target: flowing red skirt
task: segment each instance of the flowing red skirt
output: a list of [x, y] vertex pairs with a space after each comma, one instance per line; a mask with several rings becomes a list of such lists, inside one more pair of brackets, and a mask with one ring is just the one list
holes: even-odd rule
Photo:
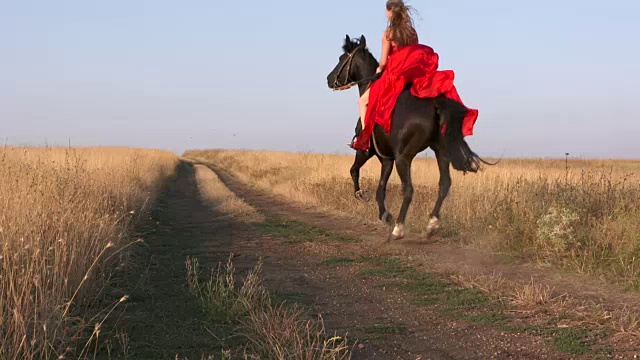
[[[419, 44], [404, 47], [392, 53], [388, 60], [386, 68], [381, 77], [370, 86], [369, 101], [365, 119], [365, 129], [358, 135], [355, 145], [356, 149], [366, 151], [369, 146], [369, 140], [375, 123], [380, 124], [388, 134], [392, 126], [391, 121], [396, 101], [407, 83], [412, 83], [411, 92], [414, 96], [422, 98], [432, 98], [442, 94], [447, 97], [463, 104], [454, 85], [454, 72], [450, 70], [438, 71], [439, 56], [431, 47]], [[473, 132], [473, 128], [478, 116], [478, 110], [467, 108], [467, 113], [463, 121], [462, 131], [464, 136], [470, 136]]]

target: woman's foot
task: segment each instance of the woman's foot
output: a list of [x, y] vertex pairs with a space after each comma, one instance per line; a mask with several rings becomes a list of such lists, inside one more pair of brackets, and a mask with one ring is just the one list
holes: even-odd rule
[[352, 138], [351, 142], [347, 143], [347, 147], [348, 146], [353, 149], [355, 149], [354, 145], [357, 139], [357, 134]]
[[348, 144], [348, 146], [357, 151], [368, 151], [368, 146], [362, 146], [364, 145], [360, 143], [357, 138], [354, 137], [354, 138], [351, 143]]

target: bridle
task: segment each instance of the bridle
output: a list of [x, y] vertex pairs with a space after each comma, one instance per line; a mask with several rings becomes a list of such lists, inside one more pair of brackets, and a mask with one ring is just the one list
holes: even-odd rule
[[[361, 85], [359, 84], [370, 82], [378, 78], [380, 74], [375, 74], [372, 76], [356, 81], [349, 82], [349, 78], [351, 71], [353, 60], [357, 51], [363, 49], [362, 45], [359, 45], [349, 53], [347, 58], [340, 66], [336, 74], [334, 82], [332, 88], [335, 91], [339, 91], [346, 90], [356, 85]], [[346, 67], [346, 73], [345, 84], [340, 84], [339, 78], [341, 74]]]
[[[336, 74], [333, 86], [333, 91], [345, 90], [353, 86], [349, 81], [349, 78], [354, 57], [358, 50], [362, 49], [362, 45], [359, 45], [349, 53], [346, 60], [342, 62]], [[339, 81], [341, 73], [345, 68], [347, 69], [345, 81], [345, 84], [341, 85]]]

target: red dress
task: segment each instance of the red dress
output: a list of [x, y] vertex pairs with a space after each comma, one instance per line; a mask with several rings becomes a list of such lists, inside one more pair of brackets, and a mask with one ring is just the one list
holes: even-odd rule
[[[391, 128], [392, 115], [397, 100], [407, 83], [413, 83], [411, 90], [412, 95], [422, 98], [433, 98], [441, 94], [462, 104], [461, 100], [453, 83], [454, 79], [454, 72], [450, 70], [438, 71], [438, 56], [431, 47], [420, 44], [414, 44], [400, 48], [392, 47], [385, 70], [379, 79], [371, 84], [369, 96], [369, 101], [365, 118], [365, 128], [359, 133], [353, 148], [364, 151], [368, 150], [370, 137], [375, 123], [380, 124], [388, 134]], [[472, 135], [474, 126], [479, 112], [475, 109], [469, 109], [463, 121], [463, 136]]]

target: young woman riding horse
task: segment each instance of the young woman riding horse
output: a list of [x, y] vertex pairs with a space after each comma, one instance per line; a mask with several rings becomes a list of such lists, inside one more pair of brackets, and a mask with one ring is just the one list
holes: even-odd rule
[[[386, 13], [389, 24], [382, 37], [382, 55], [376, 73], [382, 72], [381, 77], [372, 83], [370, 87], [363, 93], [358, 101], [362, 128], [358, 136], [350, 145], [353, 149], [365, 151], [369, 148], [369, 137], [373, 130], [373, 124], [378, 123], [384, 126], [386, 132], [390, 130], [392, 113], [398, 97], [407, 84], [412, 84], [412, 94], [422, 98], [435, 97], [441, 94], [462, 104], [453, 83], [454, 75], [452, 71], [437, 71], [438, 65], [438, 56], [430, 47], [419, 44], [417, 35], [410, 13], [412, 9], [401, 0], [389, 0], [386, 4]], [[471, 135], [472, 129], [478, 115], [477, 109], [468, 109], [463, 126], [464, 136]]]
[[[418, 43], [418, 36], [413, 26], [413, 22], [410, 13], [411, 8], [405, 5], [402, 0], [389, 0], [386, 5], [386, 15], [388, 22], [388, 26], [385, 30], [382, 36], [382, 53], [379, 66], [376, 70], [376, 75], [384, 71], [389, 57], [399, 48]], [[361, 96], [358, 101], [362, 131], [366, 125], [365, 118], [366, 120], [370, 91], [369, 87]], [[353, 148], [362, 150], [365, 145], [355, 140], [349, 145]]]
[[364, 125], [352, 146], [358, 151], [351, 171], [357, 191], [358, 169], [374, 154], [380, 159], [382, 167], [376, 195], [379, 211], [378, 218], [391, 226], [393, 217], [386, 207], [386, 187], [394, 165], [402, 183], [403, 200], [398, 217], [388, 240], [402, 238], [405, 234], [404, 224], [414, 191], [411, 178], [411, 165], [416, 155], [429, 147], [434, 151], [440, 175], [438, 196], [431, 214], [427, 230], [428, 235], [433, 234], [439, 227], [440, 210], [451, 186], [450, 167], [462, 172], [478, 172], [481, 163], [487, 163], [470, 149], [464, 138], [471, 134], [478, 112], [463, 105], [453, 84], [454, 72], [438, 70], [438, 55], [428, 46], [418, 44], [418, 40], [409, 15], [409, 8], [400, 0], [392, 0], [387, 2], [387, 12], [390, 24], [383, 37], [383, 58], [380, 65], [368, 50], [364, 36], [354, 41], [347, 34], [339, 62], [327, 77], [328, 86], [335, 90], [343, 90], [357, 84], [362, 98], [361, 117]]

